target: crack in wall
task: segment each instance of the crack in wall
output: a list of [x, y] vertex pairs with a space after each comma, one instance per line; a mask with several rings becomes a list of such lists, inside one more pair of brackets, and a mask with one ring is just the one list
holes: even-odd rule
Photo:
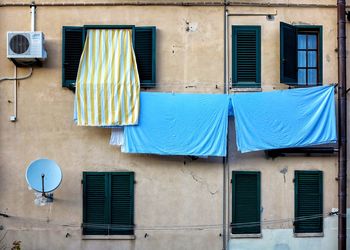
[[181, 168], [181, 171], [185, 174], [186, 174], [190, 175], [193, 180], [203, 186], [205, 186], [207, 191], [212, 195], [214, 195], [218, 193], [219, 191], [218, 189], [214, 190], [213, 191], [210, 187], [210, 184], [205, 179], [201, 177], [196, 175], [193, 171], [183, 168]]

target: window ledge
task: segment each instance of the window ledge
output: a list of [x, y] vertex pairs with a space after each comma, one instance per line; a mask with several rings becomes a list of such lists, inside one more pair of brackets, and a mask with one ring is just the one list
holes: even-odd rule
[[232, 234], [231, 233], [230, 238], [234, 239], [233, 238], [237, 239], [238, 238], [262, 238], [262, 234], [260, 233], [258, 234]]
[[82, 239], [85, 240], [135, 240], [136, 238], [136, 236], [134, 235], [82, 235]]
[[324, 233], [323, 232], [321, 233], [294, 233], [294, 237], [298, 238], [309, 237], [324, 237]]
[[262, 92], [262, 88], [253, 87], [249, 88], [247, 88], [241, 87], [243, 88], [234, 87], [233, 89], [232, 87], [232, 92]]

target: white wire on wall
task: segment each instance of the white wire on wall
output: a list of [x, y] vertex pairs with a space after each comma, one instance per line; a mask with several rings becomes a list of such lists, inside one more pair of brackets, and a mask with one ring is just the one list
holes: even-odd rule
[[4, 77], [0, 78], [0, 82], [8, 80], [23, 80], [28, 78], [31, 77], [31, 76], [33, 72], [33, 68], [30, 68], [30, 70], [28, 74], [24, 76], [16, 77]]
[[[44, 221], [44, 220], [12, 216], [8, 216], [7, 219], [12, 219], [16, 221], [25, 222], [37, 222], [42, 223], [48, 226], [58, 226], [72, 228], [78, 228], [82, 227], [92, 229], [111, 229], [109, 230], [118, 229], [126, 229], [138, 231], [173, 231], [196, 230], [219, 230], [222, 228], [222, 224], [214, 224], [192, 225], [162, 225], [158, 226], [154, 225], [150, 226], [142, 225], [137, 225], [133, 226], [127, 225], [100, 224], [91, 223], [77, 224], [64, 224]], [[240, 223], [233, 223], [229, 226], [237, 228], [243, 228], [259, 226], [275, 225], [287, 223], [291, 223], [308, 220], [320, 218], [326, 218], [337, 214], [335, 213], [327, 213], [323, 214], [318, 214], [310, 216], [297, 217], [296, 219], [292, 218], [279, 219], [258, 221], [254, 222]]]

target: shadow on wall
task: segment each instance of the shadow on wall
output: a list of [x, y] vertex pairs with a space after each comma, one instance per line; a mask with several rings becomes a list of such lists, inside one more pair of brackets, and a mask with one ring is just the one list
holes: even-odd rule
[[287, 245], [289, 244], [283, 244], [285, 243], [281, 244], [276, 244], [274, 248], [274, 250], [290, 250], [289, 246]]
[[[324, 250], [337, 249], [337, 224], [338, 216], [332, 216], [324, 219], [324, 237], [294, 237], [293, 228], [281, 229], [262, 229], [262, 238], [242, 239], [234, 238], [230, 240], [229, 247], [230, 250], [259, 250], [263, 249], [276, 250], [298, 250], [302, 249], [313, 250]], [[350, 225], [350, 220], [348, 218], [348, 229]], [[350, 214], [350, 209], [348, 211]]]

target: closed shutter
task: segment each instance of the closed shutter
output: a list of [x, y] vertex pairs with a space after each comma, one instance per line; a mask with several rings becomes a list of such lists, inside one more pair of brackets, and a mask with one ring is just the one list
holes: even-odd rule
[[135, 27], [135, 51], [140, 80], [141, 84], [141, 87], [150, 87], [155, 86], [156, 78], [156, 27]]
[[296, 171], [295, 174], [295, 233], [318, 233], [323, 232], [323, 216], [322, 218], [323, 210], [323, 175], [321, 171]]
[[74, 86], [76, 79], [78, 69], [81, 55], [83, 48], [83, 27], [70, 27], [64, 26], [62, 32], [62, 86], [67, 87], [74, 90]]
[[291, 25], [281, 22], [280, 25], [280, 82], [288, 84], [297, 84], [298, 81], [297, 76], [297, 28]]
[[260, 87], [261, 78], [260, 75], [260, 58], [261, 50], [260, 46], [261, 40], [261, 30], [260, 26], [232, 26], [232, 42], [233, 62], [232, 66], [233, 82], [235, 87]]
[[108, 204], [108, 193], [106, 188], [108, 184], [108, 175], [104, 173], [92, 173], [84, 172], [83, 175], [83, 214], [83, 234], [88, 235], [104, 235], [108, 234], [107, 226], [108, 222], [107, 220]]
[[120, 172], [118, 173], [111, 173], [111, 215], [110, 213], [112, 228], [109, 234], [128, 235], [133, 235], [134, 217], [134, 173], [128, 172]]
[[246, 172], [248, 171], [241, 172], [237, 172], [233, 171], [232, 174], [232, 231], [233, 234], [253, 234], [260, 233], [260, 172]]

